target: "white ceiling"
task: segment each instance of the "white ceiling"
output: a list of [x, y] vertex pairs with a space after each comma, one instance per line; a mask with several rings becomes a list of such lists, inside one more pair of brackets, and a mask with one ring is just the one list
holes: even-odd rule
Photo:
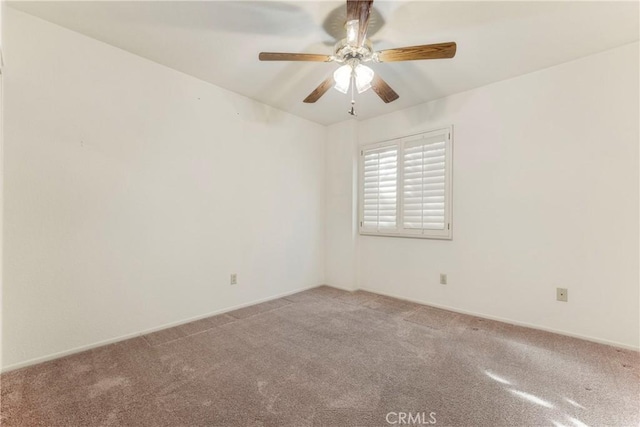
[[[329, 63], [258, 62], [259, 51], [331, 53], [334, 40], [328, 33], [342, 25], [334, 10], [344, 6], [344, 2], [320, 1], [247, 2], [243, 1], [155, 2], [112, 1], [32, 2], [9, 2], [13, 7], [222, 87], [319, 123], [328, 124], [348, 119], [349, 96], [331, 90], [315, 104], [303, 104], [302, 100], [338, 66]], [[375, 50], [421, 44], [454, 41], [459, 45], [455, 59], [376, 64], [371, 67], [397, 91], [401, 98], [390, 104], [384, 104], [371, 90], [357, 97], [359, 119], [372, 117], [561, 63], [638, 40], [639, 36], [639, 2], [428, 2], [376, 1], [374, 5], [384, 21], [380, 29], [371, 36]]]

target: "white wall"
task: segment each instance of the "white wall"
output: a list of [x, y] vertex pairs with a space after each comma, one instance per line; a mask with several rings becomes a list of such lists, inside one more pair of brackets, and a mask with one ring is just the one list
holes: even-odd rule
[[[427, 303], [632, 347], [639, 347], [639, 175], [638, 47], [637, 43], [394, 113], [358, 123], [358, 141], [363, 144], [454, 124], [453, 216], [453, 241], [360, 236], [357, 244], [359, 261], [354, 286]], [[344, 189], [353, 184], [341, 161], [328, 164], [327, 176], [342, 176]], [[569, 288], [569, 303], [555, 301], [555, 287]], [[345, 215], [340, 226], [333, 224], [331, 230], [347, 229], [352, 220]], [[448, 286], [439, 285], [439, 273], [448, 273]], [[328, 284], [337, 272], [327, 269]], [[328, 252], [327, 267], [335, 264]]]
[[349, 290], [357, 289], [357, 243], [358, 239], [357, 218], [357, 122], [353, 120], [348, 120], [328, 127], [326, 150], [327, 183], [326, 208], [326, 238], [325, 242], [326, 258], [326, 281], [333, 286]]
[[[64, 352], [323, 283], [324, 273], [325, 128], [224, 90], [94, 40], [7, 8], [5, 19], [5, 162], [3, 352], [3, 367], [9, 368]], [[238, 272], [239, 285], [229, 286], [229, 273]]]

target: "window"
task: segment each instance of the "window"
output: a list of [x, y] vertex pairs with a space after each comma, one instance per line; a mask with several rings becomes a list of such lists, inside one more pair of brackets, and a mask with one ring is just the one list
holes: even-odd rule
[[452, 129], [450, 127], [361, 147], [360, 156], [360, 234], [391, 236], [447, 239], [452, 238], [451, 209], [451, 185]]

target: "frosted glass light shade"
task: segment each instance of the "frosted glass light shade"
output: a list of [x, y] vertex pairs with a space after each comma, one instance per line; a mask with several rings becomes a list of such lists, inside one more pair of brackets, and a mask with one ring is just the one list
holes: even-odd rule
[[359, 94], [371, 88], [371, 82], [373, 78], [374, 74], [373, 70], [366, 66], [360, 64], [355, 68], [356, 80], [356, 87]]
[[361, 93], [371, 88], [371, 84], [374, 74], [372, 69], [364, 65], [358, 64], [353, 71], [350, 65], [343, 65], [334, 72], [333, 76], [335, 83], [334, 88], [342, 93], [346, 94], [348, 92], [351, 82], [352, 72], [355, 73], [355, 83], [358, 93]]
[[343, 65], [334, 72], [333, 76], [335, 83], [334, 88], [342, 93], [346, 94], [348, 91], [350, 85], [351, 79], [352, 68], [348, 65]]

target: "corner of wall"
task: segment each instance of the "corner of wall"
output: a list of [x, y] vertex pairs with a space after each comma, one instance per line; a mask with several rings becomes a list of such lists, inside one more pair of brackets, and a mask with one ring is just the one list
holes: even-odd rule
[[357, 200], [355, 196], [357, 192], [357, 122], [353, 120], [347, 120], [327, 127], [327, 131], [325, 172], [326, 178], [325, 247], [325, 267], [326, 283], [331, 286], [353, 290], [358, 289], [357, 268]]

